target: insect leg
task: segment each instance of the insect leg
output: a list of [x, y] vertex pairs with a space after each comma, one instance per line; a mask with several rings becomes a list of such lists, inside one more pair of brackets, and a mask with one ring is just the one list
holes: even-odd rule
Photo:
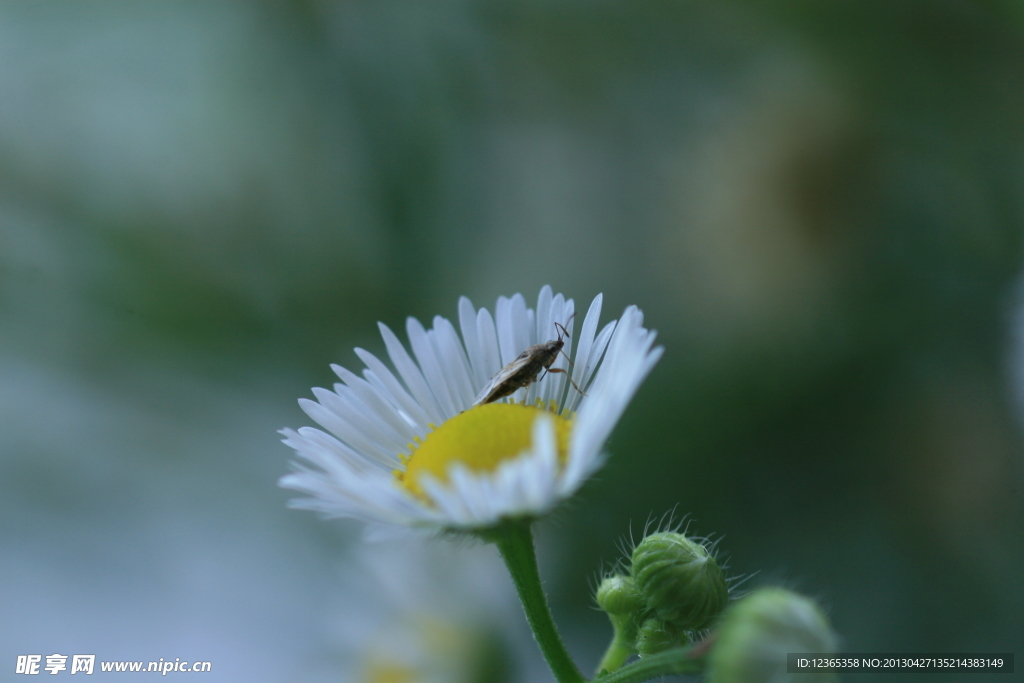
[[554, 373], [559, 373], [566, 374], [570, 382], [573, 386], [581, 395], [586, 396], [585, 392], [582, 391], [571, 377], [567, 371], [562, 369], [556, 368], [551, 368], [547, 371]]

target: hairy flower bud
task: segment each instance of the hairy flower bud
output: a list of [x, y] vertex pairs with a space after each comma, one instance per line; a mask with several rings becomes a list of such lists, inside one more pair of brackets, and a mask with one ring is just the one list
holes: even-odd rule
[[608, 614], [614, 628], [618, 644], [630, 652], [635, 652], [633, 645], [636, 638], [638, 626], [646, 611], [646, 605], [632, 578], [628, 576], [614, 575], [604, 579], [598, 588], [596, 598], [599, 607]]
[[630, 615], [638, 613], [646, 608], [646, 604], [633, 579], [628, 576], [617, 574], [605, 578], [597, 589], [596, 600], [601, 609], [612, 615]]
[[646, 537], [637, 545], [632, 555], [632, 575], [649, 608], [664, 622], [668, 622], [680, 630], [699, 630], [709, 627], [728, 601], [728, 589], [722, 572], [714, 559], [703, 546], [681, 534], [673, 532], [659, 532]]
[[[717, 629], [715, 643], [708, 657], [707, 683], [761, 683], [780, 680], [785, 673], [787, 665], [787, 653], [795, 652], [831, 653], [837, 650], [837, 641], [824, 614], [813, 600], [780, 588], [764, 588], [753, 592], [734, 603], [724, 614]], [[830, 683], [838, 680], [833, 673], [804, 673], [793, 677], [803, 683]]]

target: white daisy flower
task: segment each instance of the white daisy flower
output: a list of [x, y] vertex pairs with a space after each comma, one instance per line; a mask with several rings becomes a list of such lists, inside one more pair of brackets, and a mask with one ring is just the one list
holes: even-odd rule
[[[415, 360], [387, 325], [379, 324], [395, 372], [368, 351], [355, 349], [366, 366], [361, 376], [334, 364], [332, 368], [342, 380], [330, 390], [313, 388], [317, 402], [300, 398], [301, 408], [326, 431], [310, 427], [280, 430], [300, 458], [279, 484], [312, 496], [292, 501], [291, 506], [377, 524], [473, 531], [491, 527], [504, 518], [540, 516], [571, 495], [605, 461], [602, 446], [645, 376], [661, 356], [662, 347], [653, 348], [655, 333], [642, 327], [643, 315], [634, 305], [598, 332], [602, 295], [593, 300], [578, 335], [573, 332], [574, 302], [544, 286], [535, 309], [528, 308], [522, 295], [498, 299], [494, 316], [484, 308], [476, 310], [465, 296], [459, 300], [460, 339], [452, 323], [438, 315], [429, 331], [411, 317], [405, 325]], [[566, 326], [565, 345], [550, 369], [534, 382], [499, 401], [474, 405], [491, 378], [530, 346], [559, 338], [556, 323]]]
[[543, 680], [545, 667], [521, 613], [516, 594], [498, 555], [476, 547], [436, 543], [431, 539], [413, 537], [390, 543], [365, 544], [356, 548], [354, 555], [347, 560], [328, 613], [332, 616], [328, 626], [331, 640], [336, 646], [332, 660], [335, 680], [368, 683], [398, 682], [409, 683], [469, 683], [482, 680], [483, 667], [502, 663], [487, 679], [507, 683]]

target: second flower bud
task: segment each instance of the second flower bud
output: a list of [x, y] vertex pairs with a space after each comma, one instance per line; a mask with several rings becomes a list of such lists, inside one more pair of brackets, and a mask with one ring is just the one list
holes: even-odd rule
[[631, 574], [648, 608], [662, 621], [682, 631], [698, 631], [709, 627], [728, 602], [728, 587], [722, 571], [713, 557], [703, 545], [677, 532], [659, 532], [644, 538], [633, 551]]

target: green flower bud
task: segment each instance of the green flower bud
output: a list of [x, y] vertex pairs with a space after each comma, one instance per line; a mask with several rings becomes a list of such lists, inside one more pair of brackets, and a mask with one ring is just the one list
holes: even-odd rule
[[646, 608], [646, 604], [635, 583], [631, 577], [617, 574], [604, 579], [597, 590], [596, 597], [597, 602], [601, 609], [612, 615], [632, 615], [638, 613]]
[[608, 614], [614, 628], [616, 641], [631, 652], [635, 651], [633, 647], [639, 624], [646, 611], [645, 602], [631, 577], [620, 575], [614, 575], [603, 580], [596, 593], [596, 599], [600, 608]]
[[671, 648], [686, 645], [690, 641], [687, 633], [673, 625], [652, 617], [644, 620], [637, 632], [635, 649], [642, 656], [655, 654]]
[[709, 627], [728, 601], [728, 588], [722, 572], [714, 559], [702, 545], [676, 532], [659, 532], [646, 537], [637, 545], [632, 555], [632, 575], [649, 608], [663, 621], [671, 623], [680, 630], [699, 630]]
[[[764, 588], [753, 592], [731, 605], [721, 619], [714, 645], [708, 656], [706, 683], [759, 683], [786, 680], [787, 653], [794, 652], [834, 653], [837, 649], [837, 640], [820, 608], [810, 599], [780, 588]], [[831, 683], [839, 680], [834, 674], [822, 672], [792, 674], [792, 679], [801, 683]]]

